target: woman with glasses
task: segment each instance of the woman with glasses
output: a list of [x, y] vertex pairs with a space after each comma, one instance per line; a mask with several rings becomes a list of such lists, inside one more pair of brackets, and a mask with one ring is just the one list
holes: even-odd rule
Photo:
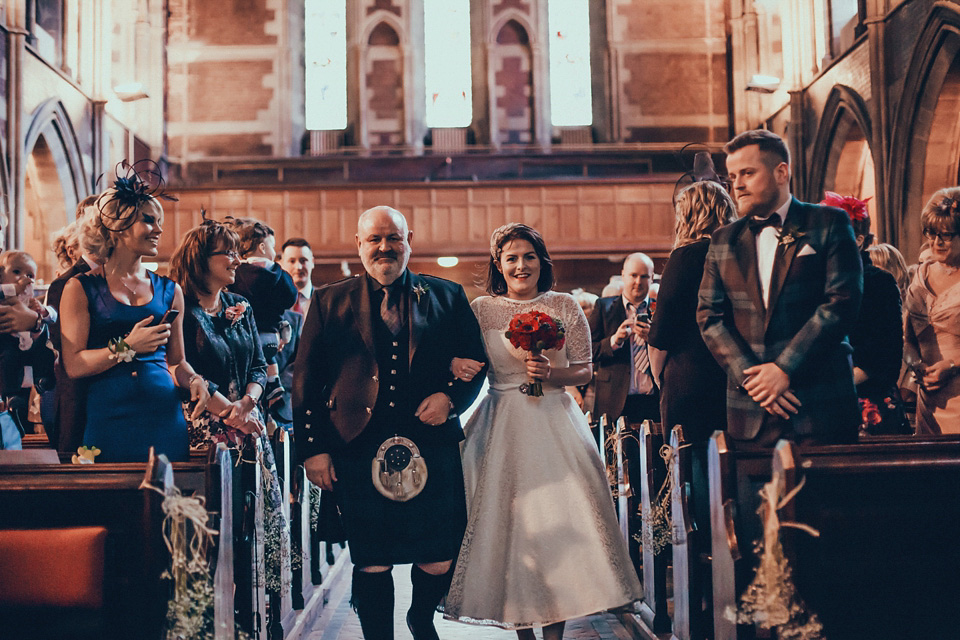
[[960, 286], [960, 237], [960, 186], [937, 190], [923, 209], [921, 216], [923, 233], [929, 244], [928, 259], [921, 263], [908, 289], [905, 302], [906, 314], [904, 360], [913, 371], [919, 385], [915, 431], [919, 434], [960, 433], [960, 382], [957, 365], [960, 360]]
[[220, 221], [207, 220], [186, 234], [171, 258], [171, 277], [184, 289], [185, 307], [183, 325], [186, 357], [209, 382], [211, 397], [208, 410], [189, 422], [190, 445], [199, 448], [211, 442], [226, 442], [229, 446], [238, 448], [250, 444], [249, 438], [261, 438], [262, 462], [270, 472], [261, 474], [265, 499], [264, 525], [267, 536], [265, 559], [267, 569], [266, 588], [269, 593], [283, 594], [290, 586], [282, 582], [284, 565], [289, 569], [289, 529], [285, 518], [274, 454], [263, 427], [261, 397], [266, 384], [266, 364], [258, 338], [258, 331], [251, 306], [245, 298], [225, 290], [234, 282], [240, 259], [238, 252], [239, 236]]
[[[134, 168], [122, 164], [114, 185], [96, 198], [97, 214], [85, 217], [80, 235], [84, 252], [102, 264], [102, 268], [75, 277], [65, 284], [60, 307], [63, 364], [69, 377], [83, 381], [77, 395], [87, 408], [82, 444], [101, 450], [96, 462], [146, 462], [151, 446], [171, 460], [186, 460], [189, 454], [187, 432], [176, 388], [188, 389], [199, 410], [208, 403], [207, 385], [184, 358], [182, 319], [167, 313], [184, 309], [183, 292], [173, 281], [146, 270], [141, 258], [157, 256], [163, 221], [160, 188], [152, 189]], [[149, 169], [141, 172], [145, 176], [156, 175]]]

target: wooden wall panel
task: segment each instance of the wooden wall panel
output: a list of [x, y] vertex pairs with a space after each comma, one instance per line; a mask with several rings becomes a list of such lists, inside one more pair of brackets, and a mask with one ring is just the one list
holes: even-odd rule
[[508, 221], [523, 222], [540, 229], [553, 253], [566, 257], [616, 256], [642, 249], [660, 258], [667, 255], [673, 240], [672, 177], [666, 176], [663, 181], [640, 184], [607, 182], [548, 184], [530, 186], [445, 184], [403, 185], [395, 188], [373, 187], [234, 189], [226, 190], [194, 188], [179, 192], [180, 201], [166, 205], [167, 217], [160, 259], [166, 261], [185, 232], [200, 221], [199, 209], [204, 206], [216, 220], [228, 216], [256, 216], [274, 227], [280, 244], [285, 238], [299, 236], [309, 239], [320, 262], [330, 262], [356, 258], [355, 235], [357, 217], [364, 209], [381, 204], [393, 205], [407, 215], [414, 237], [415, 255], [424, 257], [454, 254], [466, 258], [486, 255], [491, 231]]

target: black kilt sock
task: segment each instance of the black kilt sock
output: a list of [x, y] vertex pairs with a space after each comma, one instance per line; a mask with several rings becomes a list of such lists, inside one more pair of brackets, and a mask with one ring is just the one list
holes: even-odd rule
[[353, 573], [351, 604], [359, 617], [365, 640], [393, 640], [394, 636], [393, 620], [394, 602], [394, 585], [391, 571], [380, 572], [376, 573], [363, 571], [355, 567]]
[[424, 571], [414, 564], [411, 569], [411, 577], [413, 589], [411, 606], [408, 613], [408, 622], [415, 634], [416, 640], [433, 640], [438, 637], [433, 625], [433, 621], [436, 608], [449, 589], [452, 578], [453, 568], [441, 575], [434, 575]]

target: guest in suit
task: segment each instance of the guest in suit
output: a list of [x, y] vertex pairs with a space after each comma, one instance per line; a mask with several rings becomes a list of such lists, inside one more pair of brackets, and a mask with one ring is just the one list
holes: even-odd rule
[[676, 198], [676, 234], [675, 247], [664, 269], [656, 308], [649, 336], [649, 351], [652, 371], [661, 388], [660, 411], [666, 431], [677, 425], [683, 425], [686, 440], [703, 443], [715, 429], [724, 429], [726, 422], [726, 375], [713, 357], [703, 340], [696, 319], [698, 294], [711, 234], [718, 228], [737, 219], [733, 202], [722, 185], [711, 181], [700, 181], [681, 191]]
[[298, 293], [297, 300], [292, 309], [305, 317], [307, 314], [314, 287], [312, 283], [312, 272], [314, 268], [314, 256], [309, 242], [303, 238], [291, 238], [282, 243], [280, 265], [291, 277]]
[[593, 345], [594, 364], [597, 369], [595, 409], [597, 416], [606, 414], [612, 421], [624, 415], [631, 424], [649, 419], [660, 423], [659, 394], [650, 370], [647, 341], [650, 325], [649, 289], [654, 273], [654, 263], [645, 253], [633, 253], [625, 259], [622, 269], [623, 290], [622, 295], [600, 298], [589, 320]]
[[848, 339], [853, 349], [854, 378], [861, 407], [862, 422], [861, 433], [872, 435], [906, 433], [910, 431], [905, 415], [898, 387], [903, 356], [903, 326], [900, 290], [893, 275], [873, 265], [867, 248], [871, 245], [874, 236], [870, 231], [871, 222], [866, 202], [851, 196], [844, 196], [828, 191], [821, 204], [843, 209], [850, 218], [863, 263], [863, 293], [860, 311]]
[[757, 130], [741, 134], [725, 145], [727, 167], [741, 219], [714, 232], [708, 252], [700, 291], [697, 318], [706, 344], [727, 374], [727, 429], [733, 438], [771, 446], [781, 437], [827, 441], [850, 441], [856, 437], [860, 416], [852, 374], [851, 349], [846, 337], [854, 325], [862, 296], [862, 264], [848, 216], [842, 210], [800, 202], [789, 194], [790, 160], [785, 142], [773, 132]]
[[[434, 610], [449, 586], [451, 563], [458, 553], [466, 522], [465, 488], [459, 448], [463, 435], [458, 416], [475, 398], [485, 375], [478, 375], [469, 382], [454, 379], [449, 367], [454, 356], [486, 362], [480, 329], [461, 286], [439, 278], [411, 273], [407, 268], [412, 234], [402, 213], [383, 205], [364, 212], [358, 222], [357, 246], [366, 273], [315, 289], [303, 330], [293, 388], [294, 419], [298, 453], [312, 482], [335, 493], [354, 564], [352, 600], [367, 640], [393, 639], [393, 564], [412, 563], [413, 600], [406, 619], [415, 639], [437, 638], [433, 623]], [[418, 447], [428, 474], [421, 493], [402, 503], [380, 492], [379, 477], [409, 467], [416, 461], [392, 454], [380, 466], [382, 473], [374, 476], [370, 469], [381, 447], [396, 435], [408, 439]], [[391, 444], [399, 455], [409, 450]]]
[[[71, 379], [65, 372], [62, 358], [58, 358], [55, 365], [54, 415], [51, 423], [45, 420], [50, 446], [62, 452], [74, 452], [81, 444], [85, 422], [86, 408], [85, 404], [86, 390], [86, 379]], [[48, 288], [45, 303], [59, 314], [60, 304], [64, 287], [70, 279], [99, 267], [99, 263], [89, 254], [80, 251], [77, 259], [70, 267], [55, 278]], [[97, 215], [96, 204], [99, 194], [85, 197], [78, 205], [76, 211], [76, 233], [78, 245], [80, 228], [87, 215]], [[50, 328], [50, 337], [54, 347], [58, 352], [62, 350], [59, 317]]]
[[916, 417], [916, 433], [921, 434], [960, 433], [960, 380], [958, 364], [960, 358], [960, 287], [960, 210], [960, 186], [937, 190], [923, 209], [921, 219], [924, 235], [929, 242], [929, 254], [926, 260], [922, 260], [908, 290], [905, 305], [907, 313], [905, 325], [905, 360], [913, 366], [919, 381]]

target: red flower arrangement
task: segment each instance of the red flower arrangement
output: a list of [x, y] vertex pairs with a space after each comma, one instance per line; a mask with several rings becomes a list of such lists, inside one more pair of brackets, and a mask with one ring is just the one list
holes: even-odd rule
[[[561, 321], [539, 311], [516, 314], [511, 320], [505, 336], [515, 348], [538, 355], [545, 350], [562, 348], [565, 342], [565, 330]], [[539, 397], [543, 395], [541, 380], [534, 378], [530, 383], [521, 385], [521, 391], [533, 397]]]
[[869, 214], [867, 208], [867, 203], [870, 199], [861, 200], [852, 196], [842, 196], [834, 192], [826, 191], [824, 199], [819, 204], [840, 208], [845, 211], [853, 222], [869, 219]]
[[861, 398], [860, 402], [862, 413], [862, 422], [863, 426], [869, 428], [877, 425], [882, 422], [882, 416], [877, 405], [870, 400], [865, 398]]

